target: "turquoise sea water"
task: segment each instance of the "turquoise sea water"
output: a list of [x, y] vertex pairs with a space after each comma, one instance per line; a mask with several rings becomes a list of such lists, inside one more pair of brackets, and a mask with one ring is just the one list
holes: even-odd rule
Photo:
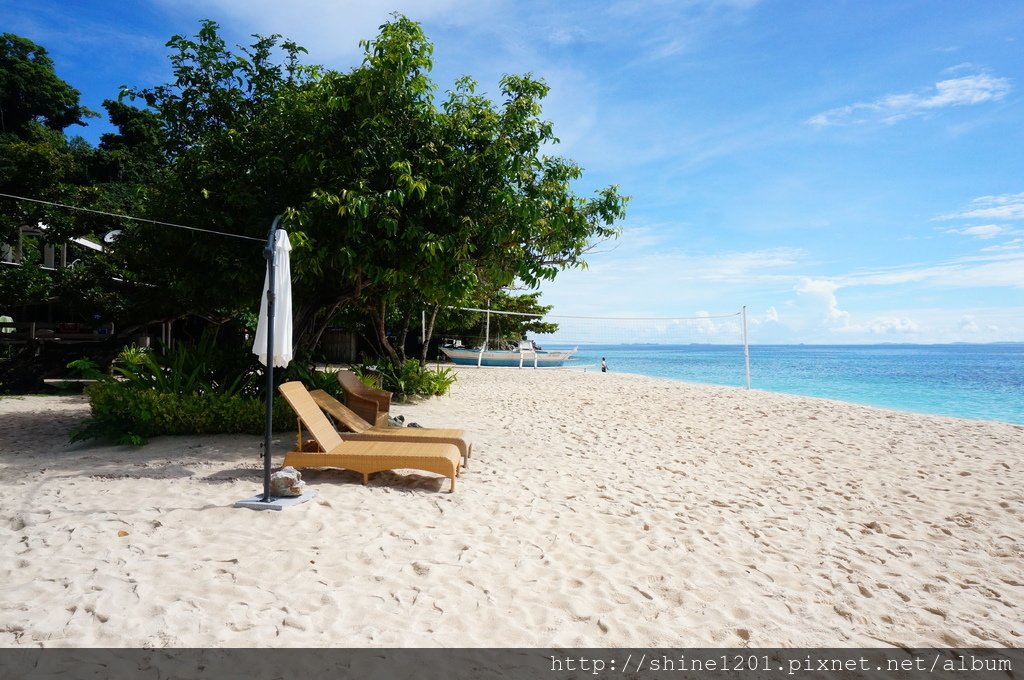
[[[820, 346], [804, 345], [754, 345], [750, 346], [751, 386], [755, 389], [826, 398], [914, 412], [1024, 424], [1024, 344], [991, 344], [983, 345], [861, 345]], [[599, 366], [602, 357], [606, 357], [610, 370], [693, 382], [737, 386], [746, 385], [742, 346], [704, 345], [581, 345], [573, 364]]]

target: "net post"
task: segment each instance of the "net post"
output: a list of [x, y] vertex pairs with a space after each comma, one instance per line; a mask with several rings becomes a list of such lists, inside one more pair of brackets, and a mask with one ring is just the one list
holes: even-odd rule
[[487, 349], [489, 341], [490, 313], [490, 300], [488, 300], [485, 330], [485, 338], [478, 357], [477, 366], [481, 367], [484, 353]]
[[746, 387], [749, 391], [751, 385], [750, 370], [749, 347], [747, 329], [747, 323], [746, 304], [742, 308], [743, 332], [744, 356], [745, 360], [746, 382]]

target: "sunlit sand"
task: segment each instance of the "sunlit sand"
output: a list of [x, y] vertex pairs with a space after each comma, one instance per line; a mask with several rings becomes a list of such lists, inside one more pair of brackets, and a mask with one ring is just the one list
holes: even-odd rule
[[[426, 473], [381, 473], [363, 487], [359, 475], [341, 470], [304, 473], [316, 499], [279, 513], [231, 508], [261, 488], [260, 436], [161, 437], [142, 448], [67, 444], [67, 433], [89, 410], [81, 397], [0, 398], [0, 613], [0, 644], [7, 646], [576, 646], [1021, 646], [1024, 636], [1024, 426], [897, 413], [823, 400], [622, 375], [562, 370], [462, 369], [451, 395], [391, 410], [425, 426], [466, 428], [475, 452], [453, 495], [446, 480]], [[278, 433], [277, 462], [294, 433]]]

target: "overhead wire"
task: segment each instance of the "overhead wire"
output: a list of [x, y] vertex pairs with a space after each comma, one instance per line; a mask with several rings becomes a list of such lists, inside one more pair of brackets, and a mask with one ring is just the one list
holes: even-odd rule
[[449, 306], [448, 309], [511, 316], [521, 316], [556, 319], [578, 319], [624, 321], [665, 321], [704, 320], [729, 318], [742, 315], [742, 310], [737, 312], [713, 315], [681, 317], [614, 317], [580, 316], [529, 313], [467, 307], [453, 307]]
[[43, 200], [3, 193], [0, 193], [1, 197], [47, 205], [56, 207], [85, 212], [157, 225], [184, 229], [192, 231], [261, 242], [265, 243], [266, 239], [201, 228], [156, 220], [109, 212]]

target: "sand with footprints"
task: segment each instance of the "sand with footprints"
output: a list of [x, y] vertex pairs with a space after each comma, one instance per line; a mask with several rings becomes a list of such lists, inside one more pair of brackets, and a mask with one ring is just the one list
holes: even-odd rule
[[[379, 473], [364, 488], [358, 475], [343, 471], [307, 471], [304, 476], [317, 498], [282, 512], [259, 512], [231, 507], [260, 489], [259, 436], [160, 437], [141, 448], [68, 443], [68, 431], [89, 413], [82, 397], [0, 398], [0, 646], [233, 647], [264, 646], [735, 647], [1022, 646], [1024, 630], [1024, 426], [892, 412], [831, 401], [591, 371], [463, 368], [450, 396], [391, 408], [414, 423], [465, 428], [474, 441], [474, 455], [452, 495], [445, 479], [414, 471]], [[286, 431], [275, 436], [277, 462], [294, 436]]]

